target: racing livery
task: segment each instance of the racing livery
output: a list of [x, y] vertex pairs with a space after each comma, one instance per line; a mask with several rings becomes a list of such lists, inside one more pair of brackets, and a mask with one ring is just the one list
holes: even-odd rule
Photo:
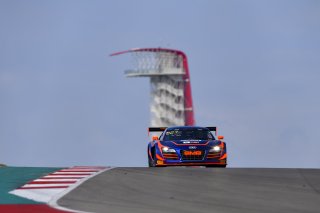
[[195, 166], [218, 167], [226, 167], [227, 163], [227, 156], [226, 145], [223, 140], [224, 136], [218, 136], [218, 141], [212, 133], [217, 131], [217, 127], [179, 126], [174, 127], [150, 127], [148, 132], [162, 132], [160, 137], [154, 135], [148, 145], [148, 163], [149, 167], [174, 166]]

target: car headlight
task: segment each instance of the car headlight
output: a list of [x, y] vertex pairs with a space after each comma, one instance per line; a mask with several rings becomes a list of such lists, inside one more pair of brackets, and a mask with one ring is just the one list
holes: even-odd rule
[[174, 149], [167, 147], [162, 147], [162, 152], [167, 153], [175, 153], [176, 151]]
[[219, 146], [213, 146], [210, 150], [209, 152], [220, 152], [221, 151], [221, 147]]

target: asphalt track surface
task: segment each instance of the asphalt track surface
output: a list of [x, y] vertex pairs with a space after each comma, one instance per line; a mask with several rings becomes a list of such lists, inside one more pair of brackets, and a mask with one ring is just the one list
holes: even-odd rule
[[100, 174], [89, 180], [68, 194], [57, 202], [60, 206], [83, 211], [91, 212], [122, 213], [126, 212], [135, 213], [158, 213], [162, 212], [183, 213], [221, 212], [226, 213], [274, 212], [289, 213], [301, 212], [306, 213], [320, 213], [320, 170], [316, 169], [265, 169], [219, 168], [185, 168], [115, 168]]

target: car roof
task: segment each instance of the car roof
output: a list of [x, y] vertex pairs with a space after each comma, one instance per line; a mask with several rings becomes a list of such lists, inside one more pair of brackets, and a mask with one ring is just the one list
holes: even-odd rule
[[178, 129], [208, 129], [206, 127], [194, 126], [174, 126], [172, 127], [168, 127], [167, 130]]

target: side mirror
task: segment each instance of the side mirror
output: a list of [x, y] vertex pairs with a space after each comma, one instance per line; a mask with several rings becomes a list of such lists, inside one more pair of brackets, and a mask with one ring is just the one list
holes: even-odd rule
[[224, 138], [224, 136], [220, 135], [218, 136], [218, 140], [223, 140]]
[[159, 140], [159, 137], [157, 136], [152, 136], [152, 141]]

